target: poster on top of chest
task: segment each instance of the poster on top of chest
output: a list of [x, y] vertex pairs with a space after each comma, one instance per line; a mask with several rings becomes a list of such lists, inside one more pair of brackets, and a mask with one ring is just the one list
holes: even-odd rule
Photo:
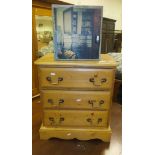
[[61, 5], [53, 4], [52, 7], [53, 26], [54, 38], [54, 50], [55, 60], [100, 60], [101, 42], [102, 20], [103, 12], [103, 7], [101, 6], [89, 6], [67, 5]]

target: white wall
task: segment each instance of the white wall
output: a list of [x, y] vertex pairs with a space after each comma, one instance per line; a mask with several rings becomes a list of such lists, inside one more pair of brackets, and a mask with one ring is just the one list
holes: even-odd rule
[[103, 16], [109, 18], [117, 20], [116, 23], [115, 29], [118, 30], [122, 30], [122, 0], [60, 0], [66, 2], [73, 4], [80, 5], [94, 5], [98, 6], [97, 5], [105, 7], [103, 9]]

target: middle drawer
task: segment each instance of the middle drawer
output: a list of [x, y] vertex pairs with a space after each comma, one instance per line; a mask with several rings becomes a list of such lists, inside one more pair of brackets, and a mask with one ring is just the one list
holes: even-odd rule
[[110, 103], [110, 91], [73, 91], [55, 90], [42, 90], [41, 93], [41, 98], [43, 105], [44, 108], [50, 108], [75, 109], [109, 109]]

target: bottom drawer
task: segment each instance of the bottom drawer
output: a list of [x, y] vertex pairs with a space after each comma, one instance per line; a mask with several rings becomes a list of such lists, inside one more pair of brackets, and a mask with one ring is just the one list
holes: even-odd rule
[[107, 127], [108, 119], [108, 111], [93, 111], [69, 110], [44, 110], [44, 114], [43, 121], [44, 126], [69, 126], [74, 127], [72, 126], [81, 127], [92, 127], [90, 126], [97, 127]]

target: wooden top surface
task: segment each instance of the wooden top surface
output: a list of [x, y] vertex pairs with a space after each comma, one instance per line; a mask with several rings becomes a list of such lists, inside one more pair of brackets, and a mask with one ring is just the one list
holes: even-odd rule
[[116, 62], [115, 61], [110, 55], [106, 54], [101, 54], [101, 59], [99, 60], [89, 60], [85, 61], [87, 60], [80, 61], [82, 60], [66, 61], [54, 60], [54, 55], [53, 53], [49, 53], [35, 61], [34, 63], [38, 65], [56, 66], [60, 66], [73, 67], [71, 66], [76, 67], [76, 66], [87, 67], [114, 67], [116, 66]]

